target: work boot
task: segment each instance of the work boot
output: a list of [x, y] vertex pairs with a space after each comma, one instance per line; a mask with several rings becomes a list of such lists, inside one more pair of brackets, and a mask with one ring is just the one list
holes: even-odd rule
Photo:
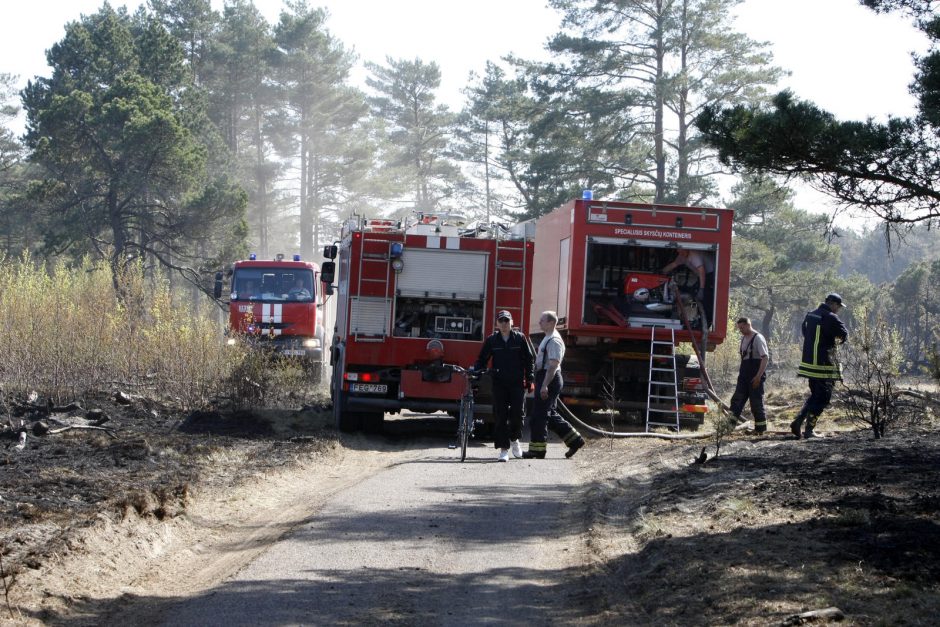
[[565, 454], [565, 458], [570, 458], [581, 448], [586, 444], [583, 438], [579, 437], [578, 439], [573, 442], [568, 448]]
[[514, 458], [523, 458], [523, 453], [520, 441], [518, 440], [513, 440], [511, 443], [511, 453]]
[[815, 434], [813, 430], [807, 429], [809, 430], [804, 431], [802, 436], [804, 440], [805, 439], [819, 438], [820, 436], [816, 434]]
[[790, 429], [793, 434], [797, 439], [801, 439], [801, 433], [800, 429], [802, 421], [801, 419], [797, 419], [791, 422]]
[[498, 462], [509, 462], [509, 449], [501, 448], [498, 457]]
[[525, 459], [545, 459], [545, 452], [528, 450], [522, 453], [522, 457]]

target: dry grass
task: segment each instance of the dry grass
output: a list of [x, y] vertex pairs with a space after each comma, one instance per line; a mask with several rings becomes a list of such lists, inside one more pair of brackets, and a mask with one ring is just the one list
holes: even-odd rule
[[5, 314], [0, 330], [0, 383], [6, 392], [19, 393], [34, 391], [57, 402], [79, 398], [91, 391], [122, 389], [153, 392], [186, 408], [201, 407], [221, 391], [221, 386], [239, 355], [225, 349], [217, 313], [209, 304], [195, 311], [173, 297], [166, 282], [146, 276], [140, 268], [134, 268], [120, 279], [127, 295], [123, 302], [116, 297], [108, 268], [88, 261], [73, 269], [62, 263], [51, 266], [37, 264], [27, 257], [18, 260], [0, 259], [0, 310]]

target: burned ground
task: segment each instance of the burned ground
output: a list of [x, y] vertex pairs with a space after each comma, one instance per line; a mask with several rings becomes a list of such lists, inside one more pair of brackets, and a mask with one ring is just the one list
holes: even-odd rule
[[[581, 624], [780, 624], [798, 612], [837, 606], [852, 624], [935, 624], [940, 605], [940, 507], [940, 434], [925, 425], [893, 429], [883, 440], [872, 440], [869, 432], [827, 428], [828, 438], [799, 442], [780, 430], [763, 437], [735, 435], [725, 440], [716, 458], [712, 441], [681, 442], [594, 439], [574, 458], [583, 482], [578, 501], [586, 566], [565, 589], [578, 600]], [[190, 547], [201, 542], [199, 503], [237, 493], [215, 521], [256, 508], [249, 530], [263, 529], [265, 512], [283, 511], [308, 484], [280, 494], [271, 478], [299, 484], [318, 474], [296, 475], [295, 469], [316, 458], [336, 476], [375, 473], [393, 457], [407, 459], [408, 444], [380, 436], [341, 438], [331, 429], [328, 400], [320, 398], [302, 409], [243, 412], [220, 410], [184, 414], [140, 397], [125, 405], [104, 397], [84, 401], [82, 408], [44, 418], [49, 425], [90, 424], [88, 409], [101, 409], [114, 436], [99, 430], [76, 430], [37, 436], [30, 431], [22, 451], [13, 432], [0, 442], [0, 532], [4, 578], [14, 622], [83, 624], [82, 613], [102, 617], [101, 603], [119, 606], [123, 564], [112, 563], [139, 552], [141, 563], [126, 576], [138, 585], [149, 564], [158, 559], [164, 583], [176, 567], [185, 570], [186, 550], [170, 560], [158, 530], [187, 518]], [[314, 504], [292, 502], [293, 510], [264, 536], [246, 535], [237, 546], [249, 548], [226, 567], [232, 568], [306, 516]], [[97, 581], [76, 580], [74, 564], [62, 576], [68, 584], [48, 578], [68, 560], [82, 562]], [[98, 527], [98, 536], [126, 548], [105, 558], [101, 545], [83, 539]], [[191, 579], [210, 587], [226, 573], [221, 569]], [[709, 459], [703, 464], [693, 463], [705, 443]], [[771, 428], [783, 429], [787, 421], [781, 417]], [[333, 465], [342, 454], [349, 456], [342, 466]], [[210, 533], [225, 531], [216, 523]], [[219, 537], [231, 548], [231, 537]]]
[[[139, 396], [93, 396], [62, 411], [36, 400], [8, 399], [0, 450], [0, 541], [4, 580], [10, 591], [11, 603], [17, 596], [17, 582], [24, 570], [39, 570], [53, 558], [62, 558], [76, 546], [75, 539], [104, 516], [119, 521], [129, 516], [157, 521], [169, 520], [186, 512], [195, 491], [223, 491], [271, 469], [291, 465], [298, 457], [313, 458], [335, 445], [335, 434], [325, 426], [330, 407], [321, 400], [301, 409], [257, 412], [209, 411], [187, 413]], [[20, 447], [20, 429], [26, 427], [25, 446]], [[71, 425], [80, 427], [55, 434], [55, 430]], [[93, 424], [102, 429], [82, 429]]]
[[597, 564], [593, 586], [604, 591], [605, 616], [612, 623], [627, 615], [642, 624], [779, 624], [796, 613], [836, 606], [855, 624], [934, 624], [940, 607], [940, 493], [936, 466], [940, 460], [940, 438], [932, 429], [898, 429], [887, 438], [873, 442], [868, 431], [843, 432], [816, 441], [797, 441], [784, 434], [758, 439], [739, 436], [724, 444], [721, 455], [702, 464], [692, 464], [701, 447], [651, 443], [633, 462], [623, 462], [639, 448], [635, 443], [613, 442], [580, 462], [596, 476], [588, 501], [589, 542]]

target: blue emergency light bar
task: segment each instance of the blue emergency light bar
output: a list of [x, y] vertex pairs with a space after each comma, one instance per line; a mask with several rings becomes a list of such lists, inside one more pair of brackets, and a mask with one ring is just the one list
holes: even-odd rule
[[293, 257], [293, 261], [301, 261], [301, 257], [300, 254], [294, 254]]
[[254, 261], [257, 259], [256, 253], [250, 253], [249, 256], [249, 260]]

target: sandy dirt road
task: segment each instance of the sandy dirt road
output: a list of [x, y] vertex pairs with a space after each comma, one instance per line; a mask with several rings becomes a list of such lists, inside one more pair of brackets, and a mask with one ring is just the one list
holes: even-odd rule
[[555, 444], [548, 460], [517, 460], [496, 464], [493, 447], [478, 444], [470, 449], [467, 462], [461, 464], [443, 439], [425, 439], [419, 447], [411, 448], [389, 467], [336, 494], [309, 515], [309, 521], [259, 555], [235, 575], [162, 614], [166, 625], [351, 624], [401, 623], [405, 624], [554, 623], [573, 615], [567, 608], [576, 606], [577, 588], [566, 585], [578, 575], [579, 538], [570, 506], [577, 484], [573, 462], [563, 458], [563, 445]]

